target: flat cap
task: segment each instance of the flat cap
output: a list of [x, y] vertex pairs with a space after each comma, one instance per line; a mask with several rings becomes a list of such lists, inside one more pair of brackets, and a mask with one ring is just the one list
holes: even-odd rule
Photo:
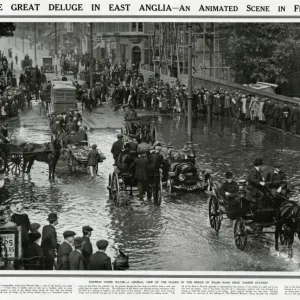
[[39, 223], [31, 223], [30, 226], [30, 230], [31, 232], [34, 231], [38, 230], [41, 226]]
[[68, 238], [69, 237], [74, 236], [77, 234], [75, 232], [67, 230], [67, 232], [66, 230], [63, 234], [64, 238]]
[[83, 226], [82, 229], [82, 231], [94, 231], [92, 230], [94, 229], [89, 226]]
[[37, 232], [32, 232], [34, 233], [29, 233], [28, 238], [29, 236], [29, 239], [33, 242], [39, 239], [40, 237], [41, 239], [41, 233]]
[[98, 248], [99, 249], [105, 249], [108, 245], [108, 241], [104, 240], [100, 240], [98, 241], [97, 241], [96, 245]]
[[82, 245], [83, 241], [84, 240], [80, 237], [76, 237], [74, 240], [74, 247], [77, 247]]
[[50, 213], [48, 216], [47, 220], [50, 221], [55, 221], [59, 218], [58, 217], [56, 213]]

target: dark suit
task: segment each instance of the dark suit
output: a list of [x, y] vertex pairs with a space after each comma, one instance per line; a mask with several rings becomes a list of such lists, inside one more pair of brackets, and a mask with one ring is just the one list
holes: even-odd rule
[[263, 190], [262, 192], [263, 186], [259, 183], [263, 181], [263, 179], [261, 173], [257, 169], [253, 168], [249, 173], [248, 178], [248, 188], [251, 192], [251, 195], [258, 200], [258, 201], [260, 204], [264, 194]]
[[45, 270], [53, 270], [54, 261], [55, 255], [55, 249], [56, 251], [58, 245], [57, 240], [57, 236], [56, 231], [53, 225], [46, 225], [43, 227], [42, 236], [42, 242], [41, 246], [45, 257]]
[[132, 164], [130, 167], [130, 174], [133, 170], [134, 172], [134, 180], [135, 178], [138, 182], [139, 197], [142, 201], [145, 190], [147, 192], [147, 196], [149, 200], [151, 197], [151, 192], [149, 188], [148, 181], [147, 170], [148, 166], [148, 162], [147, 158], [143, 157], [138, 157]]
[[69, 255], [73, 250], [71, 246], [71, 245], [64, 241], [60, 246], [58, 250], [58, 270], [70, 270]]
[[83, 246], [82, 253], [85, 258], [88, 263], [90, 259], [90, 255], [91, 256], [93, 252], [93, 248], [89, 237], [83, 236], [82, 238], [84, 242]]
[[69, 256], [70, 268], [70, 270], [87, 270], [87, 263], [83, 255], [77, 250], [75, 250], [71, 252]]
[[113, 143], [112, 147], [111, 152], [113, 155], [113, 157], [115, 161], [116, 162], [119, 155], [120, 154], [123, 147], [123, 142], [120, 138], [119, 140]]
[[112, 270], [111, 259], [103, 252], [97, 251], [97, 252], [91, 255], [89, 265], [91, 270]]
[[31, 242], [28, 246], [27, 253], [27, 257], [24, 257], [28, 259], [27, 261], [26, 259], [26, 269], [29, 270], [44, 270], [44, 257], [42, 249], [37, 243], [33, 242]]

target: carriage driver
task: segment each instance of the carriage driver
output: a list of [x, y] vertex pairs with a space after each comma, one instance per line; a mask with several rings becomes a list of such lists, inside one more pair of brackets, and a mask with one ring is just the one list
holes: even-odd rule
[[273, 197], [277, 196], [275, 195], [287, 196], [288, 190], [286, 175], [281, 169], [282, 165], [281, 163], [277, 162], [274, 165], [274, 171], [272, 172], [268, 172], [266, 178], [266, 182], [267, 186], [270, 190]]
[[233, 173], [229, 171], [227, 172], [226, 173], [226, 180], [223, 184], [220, 189], [220, 194], [225, 198], [229, 200], [233, 200], [237, 197], [238, 193], [238, 184], [233, 179]]
[[261, 174], [261, 167], [263, 163], [262, 159], [258, 158], [257, 157], [254, 161], [254, 168], [251, 169], [248, 176], [248, 188], [250, 191], [252, 198], [256, 200], [260, 208], [261, 206], [262, 208], [262, 200], [265, 194], [264, 189], [265, 191], [265, 183]]

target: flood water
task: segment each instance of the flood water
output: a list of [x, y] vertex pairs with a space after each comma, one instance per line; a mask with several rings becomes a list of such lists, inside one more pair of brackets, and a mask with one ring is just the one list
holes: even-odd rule
[[[298, 237], [294, 241], [294, 260], [288, 260], [284, 247], [280, 256], [275, 256], [273, 235], [257, 236], [249, 238], [247, 248], [242, 252], [234, 247], [233, 228], [228, 228], [229, 221], [223, 221], [219, 236], [210, 228], [208, 218], [208, 197], [205, 193], [179, 194], [171, 198], [164, 196], [162, 205], [158, 207], [146, 201], [141, 204], [135, 196], [126, 207], [117, 208], [109, 201], [107, 188], [108, 175], [112, 170], [113, 161], [110, 152], [111, 145], [115, 140], [117, 129], [92, 131], [89, 139], [98, 145], [107, 158], [99, 167], [99, 175], [95, 181], [91, 181], [89, 175], [83, 172], [69, 174], [66, 161], [60, 161], [57, 168], [57, 179], [50, 184], [46, 164], [35, 162], [30, 175], [9, 175], [5, 189], [1, 190], [0, 201], [6, 205], [22, 201], [31, 221], [45, 225], [49, 212], [57, 212], [60, 221], [57, 227], [58, 237], [62, 240], [62, 233], [66, 230], [73, 230], [80, 236], [82, 226], [89, 225], [94, 228], [92, 240], [95, 250], [95, 242], [99, 239], [107, 239], [109, 243], [108, 254], [115, 258], [118, 248], [130, 254], [130, 270], [163, 270], [234, 271], [298, 271], [298, 261], [300, 261]], [[218, 120], [205, 118], [195, 121], [193, 125], [193, 139], [197, 147], [197, 159], [199, 164], [214, 171], [217, 179], [224, 180], [224, 173], [228, 170], [232, 171], [237, 179], [246, 175], [255, 157], [262, 157], [267, 166], [265, 172], [272, 167], [273, 161], [280, 160], [283, 164], [296, 199], [300, 188], [299, 153], [300, 140], [266, 129], [259, 129], [254, 125], [246, 125], [233, 120]], [[27, 141], [45, 142], [50, 140], [47, 116], [39, 115], [38, 106], [34, 106], [33, 111], [22, 113], [20, 124], [11, 124], [10, 131], [14, 130], [14, 136]], [[175, 147], [182, 147], [187, 140], [187, 121], [185, 117], [160, 117], [156, 120], [159, 139], [173, 143]]]

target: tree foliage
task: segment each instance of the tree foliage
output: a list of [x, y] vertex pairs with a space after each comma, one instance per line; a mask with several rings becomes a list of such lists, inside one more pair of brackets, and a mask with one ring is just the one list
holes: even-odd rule
[[294, 23], [244, 23], [224, 24], [219, 24], [221, 35], [221, 42], [226, 50], [226, 56], [227, 64], [234, 70], [236, 74], [240, 74], [250, 82], [262, 81], [271, 82], [279, 84], [290, 81], [293, 77], [300, 76], [300, 24]]
[[13, 36], [14, 34], [15, 28], [16, 28], [14, 23], [0, 23], [0, 37], [4, 37]]

